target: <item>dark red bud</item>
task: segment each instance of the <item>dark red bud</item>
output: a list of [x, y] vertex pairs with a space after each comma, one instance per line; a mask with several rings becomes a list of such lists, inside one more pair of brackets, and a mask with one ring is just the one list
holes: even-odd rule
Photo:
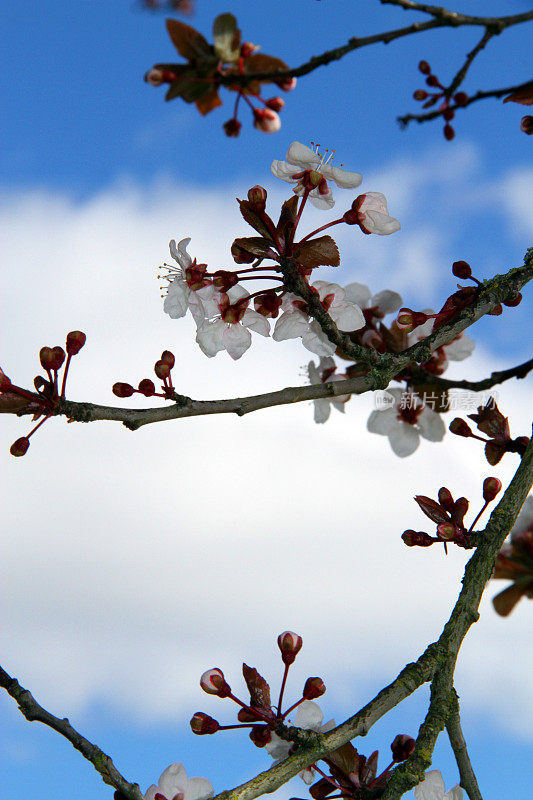
[[472, 271], [470, 265], [465, 261], [459, 261], [453, 262], [452, 267], [452, 271], [453, 275], [461, 279], [469, 279], [472, 275]]
[[533, 116], [529, 115], [525, 115], [527, 116], [522, 117], [520, 125], [520, 130], [528, 135], [533, 134]]
[[483, 497], [485, 501], [490, 502], [496, 498], [497, 494], [501, 491], [502, 485], [500, 480], [494, 477], [489, 477], [484, 480], [483, 485]]
[[423, 74], [429, 75], [431, 71], [431, 70], [430, 66], [428, 62], [424, 60], [421, 60], [418, 65], [418, 67], [419, 71]]
[[263, 747], [271, 741], [271, 732], [267, 725], [254, 725], [251, 730], [249, 736], [252, 742], [258, 747]]
[[435, 87], [439, 86], [439, 82], [437, 76], [433, 75], [435, 74], [430, 74], [426, 79], [426, 83], [428, 86]]
[[398, 734], [391, 744], [391, 749], [394, 762], [399, 763], [405, 761], [412, 753], [415, 747], [415, 740], [411, 737], [404, 734], [402, 735]]
[[196, 712], [190, 720], [190, 725], [193, 733], [200, 735], [209, 735], [213, 734], [219, 730], [220, 726], [216, 720], [203, 712]]
[[217, 270], [213, 275], [213, 286], [220, 291], [226, 292], [238, 283], [239, 278], [236, 273], [226, 270]]
[[52, 349], [53, 358], [51, 363], [53, 364], [52, 369], [56, 371], [60, 369], [66, 358], [66, 354], [63, 348], [59, 346], [54, 346]]
[[444, 136], [446, 140], [450, 141], [455, 137], [455, 133], [454, 129], [451, 125], [447, 124], [446, 124], [443, 129]]
[[168, 350], [164, 350], [161, 356], [161, 361], [169, 365], [170, 369], [174, 368], [175, 362], [175, 358], [174, 354], [170, 351]]
[[247, 195], [248, 199], [254, 206], [258, 206], [264, 209], [267, 197], [267, 190], [263, 187], [259, 185], [255, 185], [249, 189]]
[[265, 102], [265, 106], [276, 112], [280, 112], [284, 108], [285, 102], [281, 97], [277, 96], [269, 99]]
[[442, 113], [443, 118], [447, 121], [451, 121], [454, 117], [455, 116], [455, 112], [450, 108], [446, 108]]
[[289, 665], [293, 663], [297, 654], [301, 648], [303, 643], [302, 637], [295, 633], [290, 631], [286, 631], [279, 635], [277, 640], [278, 646], [281, 652], [282, 659], [285, 664]]
[[226, 136], [235, 138], [239, 136], [242, 125], [237, 119], [232, 118], [223, 124], [223, 129], [226, 135]]
[[146, 378], [139, 382], [138, 387], [138, 391], [145, 395], [147, 397], [153, 396], [155, 393], [155, 385], [150, 379]]
[[320, 677], [309, 677], [306, 682], [304, 687], [302, 696], [307, 700], [313, 700], [321, 696], [325, 693], [326, 689], [325, 685], [323, 681]]
[[86, 336], [83, 332], [79, 331], [72, 331], [67, 334], [66, 341], [66, 352], [70, 355], [74, 355], [78, 354], [86, 342]]
[[440, 504], [446, 511], [450, 512], [453, 508], [454, 503], [452, 494], [446, 487], [442, 487], [438, 493], [438, 499]]
[[428, 98], [428, 92], [422, 89], [417, 89], [413, 94], [413, 98], [418, 101], [422, 101]]
[[454, 100], [457, 105], [460, 106], [464, 106], [468, 100], [468, 95], [464, 92], [460, 91], [462, 92], [457, 92], [454, 96]]
[[26, 437], [20, 437], [11, 445], [10, 450], [11, 454], [16, 457], [20, 457], [25, 455], [30, 445], [29, 439]]
[[124, 398], [132, 396], [135, 390], [130, 384], [122, 382], [118, 382], [113, 385], [112, 390], [113, 394], [120, 398]]
[[501, 304], [497, 304], [492, 310], [487, 313], [490, 315], [498, 316], [503, 313], [503, 309]]
[[39, 356], [40, 362], [42, 367], [46, 370], [51, 370], [54, 359], [52, 348], [45, 346], [40, 349]]
[[154, 371], [156, 376], [161, 380], [165, 380], [170, 375], [171, 369], [170, 365], [162, 360], [158, 360], [154, 366]]
[[409, 529], [403, 533], [401, 538], [407, 546], [420, 546], [425, 547], [433, 545], [433, 539], [426, 532], [420, 531], [416, 531]]
[[472, 432], [469, 426], [463, 419], [459, 418], [455, 418], [449, 425], [449, 430], [456, 435], [462, 436], [467, 438], [472, 436]]
[[468, 510], [469, 504], [469, 500], [465, 497], [460, 497], [455, 501], [453, 509], [451, 513], [452, 519], [455, 523], [462, 523], [464, 516]]
[[504, 300], [503, 299], [503, 304], [508, 307], [515, 307], [519, 305], [522, 300], [522, 294], [516, 290], [511, 296]]

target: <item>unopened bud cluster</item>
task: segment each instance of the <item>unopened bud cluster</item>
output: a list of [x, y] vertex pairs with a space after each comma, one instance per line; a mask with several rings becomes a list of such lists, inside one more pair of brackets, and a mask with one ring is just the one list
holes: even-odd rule
[[529, 442], [529, 437], [520, 436], [513, 439], [510, 434], [508, 419], [499, 410], [492, 396], [484, 406], [478, 406], [477, 413], [467, 415], [469, 419], [475, 422], [478, 430], [488, 438], [476, 435], [466, 421], [461, 418], [454, 418], [449, 426], [449, 430], [456, 435], [466, 438], [473, 438], [485, 443], [485, 457], [491, 466], [498, 464], [506, 452], [518, 453], [522, 457]]
[[414, 99], [423, 103], [422, 108], [425, 109], [431, 108], [441, 101], [438, 111], [442, 116], [445, 121], [443, 132], [446, 139], [451, 140], [455, 137], [455, 133], [454, 129], [450, 123], [454, 117], [456, 108], [465, 106], [469, 101], [468, 95], [462, 91], [457, 92], [450, 96], [446, 87], [442, 85], [438, 78], [432, 71], [428, 62], [424, 60], [419, 62], [418, 68], [421, 73], [426, 76], [426, 86], [436, 91], [430, 91], [423, 89], [417, 89], [413, 94]]
[[134, 393], [138, 393], [148, 397], [156, 396], [175, 400], [179, 397], [175, 392], [172, 382], [171, 371], [175, 364], [175, 356], [170, 350], [164, 350], [160, 359], [154, 364], [154, 373], [162, 382], [161, 391], [157, 393], [155, 383], [150, 378], [145, 378], [140, 381], [136, 390], [131, 384], [124, 382], [118, 382], [113, 385], [112, 390], [115, 396], [122, 398], [131, 397]]
[[[79, 353], [86, 341], [86, 335], [80, 331], [72, 331], [67, 334], [65, 348], [57, 345], [53, 347], [46, 346], [42, 347], [39, 353], [39, 361], [47, 376], [37, 375], [34, 379], [35, 392], [13, 384], [7, 375], [0, 370], [0, 391], [3, 407], [11, 409], [16, 413], [21, 414], [31, 413], [34, 421], [42, 417], [39, 423], [25, 436], [19, 438], [11, 446], [10, 451], [13, 456], [20, 457], [26, 454], [30, 445], [30, 437], [52, 416], [56, 414], [61, 402], [65, 397], [66, 384], [71, 358]], [[62, 377], [58, 374], [64, 365]]]

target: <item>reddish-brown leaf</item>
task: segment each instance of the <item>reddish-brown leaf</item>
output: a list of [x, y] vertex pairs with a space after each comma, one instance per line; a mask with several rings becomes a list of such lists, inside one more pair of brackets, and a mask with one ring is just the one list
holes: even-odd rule
[[[274, 72], [288, 69], [288, 65], [282, 60], [276, 57], [272, 57], [261, 53], [255, 53], [244, 60], [244, 69], [245, 73], [253, 73]], [[262, 82], [273, 82], [266, 79], [262, 79]]]
[[252, 668], [243, 663], [243, 675], [250, 693], [250, 703], [251, 707], [270, 709], [271, 705], [269, 684], [266, 681], [258, 672], [255, 668]]
[[283, 204], [278, 222], [276, 228], [277, 232], [283, 239], [287, 238], [289, 232], [292, 228], [296, 220], [298, 200], [300, 199], [294, 194], [290, 199], [286, 200]]
[[501, 616], [508, 616], [521, 598], [527, 593], [529, 587], [515, 583], [514, 583], [495, 596], [492, 601], [496, 612]]
[[419, 495], [414, 498], [424, 514], [433, 521], [438, 524], [446, 522], [450, 522], [450, 518], [448, 514], [437, 502], [426, 496]]
[[196, 106], [200, 113], [205, 116], [208, 113], [214, 109], [222, 105], [222, 102], [219, 96], [217, 87], [213, 85], [208, 86], [207, 90], [196, 100]]
[[336, 266], [340, 265], [340, 257], [337, 245], [330, 235], [326, 235], [313, 239], [309, 240], [300, 245], [296, 245], [294, 252], [294, 258], [305, 267], [312, 268], [323, 265]]
[[270, 243], [265, 239], [261, 237], [241, 237], [235, 239], [233, 243], [250, 253], [258, 257], [265, 257], [270, 253], [271, 249]]
[[[255, 210], [252, 204], [247, 200], [238, 200], [241, 213], [246, 222], [265, 238], [270, 241], [272, 241], [270, 231], [268, 226], [262, 217]], [[268, 216], [267, 218], [274, 229], [274, 224]]]
[[525, 105], [533, 105], [533, 82], [530, 82], [525, 86], [506, 97], [503, 101], [504, 103], [510, 101]]
[[338, 767], [345, 775], [358, 772], [360, 761], [360, 757], [355, 747], [349, 742], [328, 755], [328, 759], [332, 761], [334, 765]]
[[212, 50], [210, 45], [200, 32], [188, 25], [179, 21], [167, 18], [166, 23], [167, 30], [172, 41], [181, 56], [189, 61], [198, 60], [204, 60], [212, 57]]

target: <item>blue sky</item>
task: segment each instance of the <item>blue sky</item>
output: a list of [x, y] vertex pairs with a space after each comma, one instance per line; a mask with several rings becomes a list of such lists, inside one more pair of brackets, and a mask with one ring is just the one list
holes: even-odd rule
[[[455, 598], [466, 556], [406, 550], [399, 533], [421, 522], [412, 494], [434, 494], [442, 484], [477, 501], [483, 477], [491, 473], [508, 481], [517, 465], [512, 456], [490, 472], [475, 444], [447, 437], [441, 445], [425, 444], [406, 462], [394, 458], [386, 441], [365, 432], [372, 398], [359, 398], [321, 427], [313, 424], [311, 406], [267, 410], [243, 419], [196, 419], [130, 433], [110, 424], [68, 427], [62, 419], [46, 426], [25, 459], [8, 460], [8, 445], [27, 430], [26, 420], [5, 419], [1, 445], [6, 456], [3, 515], [9, 535], [4, 543], [5, 667], [44, 704], [109, 753], [122, 773], [146, 789], [171, 761], [183, 761], [190, 775], [208, 776], [218, 790], [239, 784], [267, 765], [268, 757], [236, 732], [203, 739], [188, 732], [188, 718], [199, 708], [228, 723], [233, 711], [203, 694], [196, 683], [202, 670], [218, 664], [238, 687], [241, 661], [263, 668], [277, 686], [281, 672], [274, 639], [284, 628], [298, 630], [306, 641], [288, 688], [296, 696], [307, 675], [322, 675], [329, 690], [321, 702], [326, 717], [341, 720], [363, 704], [438, 634]], [[268, 167], [295, 140], [333, 147], [346, 167], [364, 173], [364, 189], [384, 191], [403, 231], [392, 237], [366, 237], [335, 228], [343, 256], [342, 273], [324, 270], [324, 278], [398, 290], [412, 307], [436, 306], [454, 289], [450, 262], [465, 258], [481, 278], [520, 264], [533, 234], [531, 140], [518, 130], [524, 107], [489, 100], [457, 115], [455, 141], [444, 142], [439, 121], [399, 131], [395, 117], [416, 108], [411, 92], [423, 84], [415, 65], [424, 57], [445, 81], [477, 39], [474, 30], [438, 31], [359, 51], [304, 78], [286, 100], [280, 133], [268, 137], [254, 130], [245, 114], [240, 139], [226, 139], [220, 127], [231, 114], [231, 97], [206, 119], [142, 81], [151, 64], [175, 58], [162, 15], [143, 13], [130, 0], [30, 2], [5, 7], [2, 86], [5, 110], [0, 217], [6, 274], [6, 338], [2, 367], [13, 380], [30, 386], [41, 345], [59, 343], [70, 328], [87, 331], [88, 343], [71, 370], [71, 397], [112, 404], [111, 383], [143, 377], [164, 347], [176, 351], [182, 391], [200, 399], [248, 394], [305, 382], [302, 370], [310, 355], [296, 343], [259, 342], [236, 364], [223, 354], [208, 362], [198, 350], [190, 320], [174, 321], [163, 315], [155, 276], [172, 238], [193, 237], [192, 254], [209, 263], [230, 264], [228, 248], [234, 236], [247, 234], [233, 200], [257, 182], [266, 186], [273, 209], [288, 195]], [[527, 799], [533, 693], [522, 675], [533, 654], [524, 633], [531, 612], [524, 602], [505, 622], [492, 613], [489, 586], [481, 620], [466, 643], [457, 678], [467, 736], [485, 800]], [[350, 37], [408, 24], [406, 13], [365, 0], [356, 5], [332, 0], [226, 4], [197, 0], [198, 12], [189, 22], [207, 35], [214, 15], [231, 9], [247, 38], [293, 65]], [[40, 725], [26, 723], [8, 697], [1, 696], [3, 797], [30, 795], [97, 800], [111, 797], [111, 791], [64, 739]], [[478, 378], [529, 358], [527, 328], [533, 306], [527, 296], [521, 306], [478, 324], [470, 333], [477, 345], [473, 359], [453, 367], [455, 376]], [[505, 33], [473, 66], [465, 91], [527, 81], [526, 48], [531, 33], [526, 27]], [[422, 692], [355, 744], [364, 754], [380, 748], [383, 767], [395, 733], [416, 733], [427, 697]], [[501, 407], [517, 434], [529, 432], [528, 383], [513, 381], [500, 389]], [[444, 737], [433, 759], [450, 787], [459, 778]], [[529, 9], [528, 2], [484, 2], [484, 13], [507, 14]], [[279, 793], [280, 800], [303, 793], [296, 782]], [[324, 224], [326, 216], [316, 211], [305, 225]], [[457, 9], [478, 13], [478, 2], [463, 2]]]

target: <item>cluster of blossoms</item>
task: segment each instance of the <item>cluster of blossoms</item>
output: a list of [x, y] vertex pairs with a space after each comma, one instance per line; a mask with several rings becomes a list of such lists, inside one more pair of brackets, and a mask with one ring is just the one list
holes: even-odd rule
[[[263, 73], [275, 73], [288, 68], [285, 62], [278, 58], [258, 53], [260, 47], [250, 42], [241, 42], [241, 34], [234, 16], [228, 12], [215, 17], [213, 25], [213, 45], [209, 43], [199, 31], [179, 21], [168, 19], [166, 23], [169, 36], [181, 56], [186, 59], [187, 64], [157, 63], [145, 75], [145, 81], [153, 86], [170, 85], [165, 96], [167, 101], [178, 97], [188, 103], [194, 103], [201, 114], [205, 115], [222, 104], [219, 94], [222, 78], [234, 75], [244, 76]], [[223, 126], [225, 134], [230, 137], [238, 137], [242, 126], [238, 118], [239, 107], [241, 100], [251, 111], [255, 128], [266, 133], [276, 133], [282, 125], [279, 115], [285, 104], [282, 98], [278, 95], [265, 99], [261, 96], [262, 83], [275, 83], [283, 91], [290, 91], [296, 87], [296, 78], [275, 79], [274, 75], [268, 78], [251, 79], [241, 84], [235, 83], [227, 87], [236, 93], [233, 115]]]
[[493, 578], [512, 580], [511, 584], [493, 598], [493, 605], [498, 614], [502, 616], [507, 616], [523, 596], [533, 600], [533, 496], [529, 496], [526, 500], [519, 516], [510, 533], [510, 540], [504, 544], [496, 559]]
[[455, 117], [455, 108], [464, 106], [468, 101], [468, 95], [462, 91], [455, 93], [452, 98], [447, 89], [441, 83], [436, 75], [432, 73], [431, 68], [427, 61], [423, 60], [419, 62], [418, 68], [421, 73], [426, 76], [426, 85], [436, 91], [429, 91], [422, 89], [417, 89], [413, 94], [414, 99], [423, 103], [422, 108], [426, 109], [435, 106], [441, 99], [441, 103], [438, 109], [445, 121], [443, 132], [446, 139], [451, 141], [455, 136], [455, 132], [450, 122]]
[[[86, 335], [80, 331], [72, 331], [67, 334], [65, 348], [58, 346], [41, 348], [39, 355], [40, 363], [46, 374], [46, 378], [38, 374], [34, 379], [34, 391], [27, 390], [12, 383], [9, 377], [0, 370], [0, 411], [21, 414], [32, 413], [33, 421], [41, 419], [27, 435], [19, 438], [11, 445], [10, 451], [13, 456], [20, 457], [25, 455], [30, 445], [30, 438], [44, 423], [58, 412], [62, 400], [64, 400], [68, 373], [72, 357], [78, 354], [86, 342]], [[59, 372], [64, 365], [63, 374], [60, 384]]]
[[494, 477], [487, 477], [483, 483], [483, 494], [484, 504], [467, 531], [464, 522], [464, 517], [469, 507], [469, 500], [465, 497], [461, 497], [454, 501], [451, 492], [445, 486], [439, 489], [437, 501], [423, 495], [418, 495], [414, 498], [424, 514], [436, 524], [436, 535], [432, 537], [427, 533], [423, 531], [406, 530], [402, 535], [403, 541], [409, 546], [417, 546], [428, 547], [435, 543], [442, 543], [447, 554], [447, 543], [453, 543], [462, 548], [469, 549], [475, 546], [472, 536], [474, 527], [488, 506], [495, 498], [501, 490], [502, 486], [501, 481]]
[[477, 429], [490, 438], [484, 438], [473, 433], [469, 425], [460, 417], [454, 418], [450, 424], [449, 430], [456, 435], [463, 437], [476, 439], [485, 443], [485, 456], [491, 467], [498, 463], [506, 452], [514, 452], [522, 456], [529, 442], [529, 437], [520, 436], [513, 439], [510, 434], [508, 418], [503, 416], [493, 398], [489, 398], [485, 406], [478, 406], [477, 413], [466, 415], [476, 423]]

